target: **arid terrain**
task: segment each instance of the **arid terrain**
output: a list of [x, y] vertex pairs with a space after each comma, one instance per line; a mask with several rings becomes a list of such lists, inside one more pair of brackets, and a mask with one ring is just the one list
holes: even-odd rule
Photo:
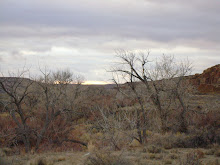
[[18, 78], [4, 77], [0, 78], [1, 86], [0, 94], [1, 98], [0, 121], [0, 164], [31, 165], [85, 164], [92, 165], [120, 165], [139, 164], [137, 165], [151, 164], [210, 165], [216, 165], [220, 164], [220, 64], [207, 69], [201, 74], [186, 76], [180, 79], [176, 78], [165, 79], [153, 81], [142, 81], [128, 82], [123, 84], [95, 85], [95, 86], [76, 84], [69, 84], [61, 82], [58, 84], [52, 84], [57, 76], [37, 80]]
[[220, 165], [220, 0], [84, 0], [0, 0], [0, 165]]
[[[134, 164], [143, 165], [147, 164], [151, 165], [168, 164], [183, 164], [188, 155], [191, 159], [192, 160], [199, 162], [201, 162], [206, 165], [219, 165], [220, 161], [219, 155], [213, 154], [214, 149], [206, 149], [202, 148], [192, 149], [181, 148], [173, 149], [163, 149], [157, 152], [150, 152], [140, 147], [138, 147], [131, 150], [125, 151], [113, 151], [110, 156], [109, 153], [102, 153], [101, 157], [104, 162], [97, 162], [97, 164], [108, 164], [112, 163], [119, 161], [115, 164]], [[10, 164], [21, 165], [25, 164], [30, 165], [37, 165], [41, 164], [52, 165], [63, 165], [61, 164], [70, 165], [82, 165], [88, 162], [88, 160], [95, 155], [88, 155], [88, 152], [55, 152], [57, 153], [49, 152], [51, 153], [38, 154], [32, 155], [16, 156], [4, 157], [5, 164]], [[199, 161], [197, 157], [195, 157], [194, 153], [199, 155]], [[188, 162], [184, 164], [190, 164], [191, 162]], [[99, 156], [101, 155], [96, 154]]]

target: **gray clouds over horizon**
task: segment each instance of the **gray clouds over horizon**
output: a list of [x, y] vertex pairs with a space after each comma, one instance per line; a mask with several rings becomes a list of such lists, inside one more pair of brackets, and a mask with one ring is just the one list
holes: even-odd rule
[[192, 62], [194, 62], [195, 72], [200, 72], [207, 67], [220, 63], [220, 0], [214, 0], [208, 1], [194, 0], [188, 1], [176, 0], [139, 0], [135, 1], [131, 0], [80, 0], [82, 1], [68, 0], [61, 1], [55, 0], [40, 0], [36, 1], [22, 0], [18, 1], [14, 0], [0, 0], [0, 60], [1, 64], [0, 69], [4, 72], [19, 68], [25, 63], [33, 67], [38, 67], [38, 63], [54, 68], [69, 68], [84, 75], [87, 80], [108, 81], [110, 78], [105, 71], [114, 59], [114, 51], [118, 49], [133, 50], [151, 50], [152, 56], [156, 57], [164, 54], [172, 54], [179, 58], [189, 57]]

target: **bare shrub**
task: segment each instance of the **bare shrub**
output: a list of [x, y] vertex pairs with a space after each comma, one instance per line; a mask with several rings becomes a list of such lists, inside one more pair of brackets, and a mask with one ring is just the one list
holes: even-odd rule
[[208, 150], [204, 153], [207, 155], [214, 155], [215, 151], [213, 148]]
[[153, 145], [149, 145], [147, 148], [148, 152], [153, 153], [158, 153], [162, 152], [161, 148], [157, 146]]
[[163, 147], [166, 149], [177, 148], [189, 148], [204, 147], [208, 147], [211, 143], [208, 138], [208, 133], [206, 132], [196, 130], [198, 131], [195, 131], [194, 129], [194, 133], [189, 134], [179, 133], [175, 134], [171, 133], [167, 133], [163, 135], [161, 134], [156, 134], [156, 133], [150, 137], [149, 137], [148, 141], [150, 145], [151, 144]]
[[6, 161], [2, 158], [0, 156], [0, 164], [3, 165], [10, 165], [12, 164]]
[[215, 111], [208, 110], [208, 112], [207, 113], [203, 113], [199, 115], [196, 116], [198, 116], [194, 121], [195, 123], [193, 128], [189, 130], [189, 133], [198, 136], [202, 136], [203, 144], [210, 143], [216, 143], [220, 144], [220, 128], [219, 130], [220, 122], [220, 113], [219, 113]]
[[92, 126], [94, 128], [90, 130], [92, 131], [95, 128], [100, 131], [94, 135], [101, 135], [99, 136], [93, 136], [97, 142], [100, 141], [102, 146], [99, 147], [110, 147], [110, 149], [117, 150], [121, 150], [124, 146], [128, 146], [128, 145], [132, 140], [133, 139], [132, 135], [132, 131], [128, 130], [126, 130], [127, 125], [125, 120], [124, 120], [123, 116], [118, 115], [118, 113], [114, 110], [116, 109], [111, 109], [107, 107], [97, 107], [92, 111], [94, 118], [96, 118], [96, 119]]
[[30, 159], [27, 163], [27, 165], [51, 165], [55, 164], [59, 162], [65, 161], [65, 157], [61, 157], [57, 156], [55, 157], [47, 156], [39, 155], [41, 156], [37, 156], [34, 158]]
[[178, 159], [180, 157], [176, 154], [170, 154], [169, 158], [170, 156], [170, 159]]
[[[43, 148], [48, 148], [46, 142], [53, 144], [55, 143], [60, 145], [64, 142], [75, 143], [87, 146], [87, 144], [76, 139], [72, 139], [72, 137], [68, 136], [73, 129], [73, 122], [79, 118], [83, 117], [81, 110], [78, 105], [76, 100], [79, 98], [79, 89], [81, 82], [78, 76], [75, 80], [72, 73], [69, 70], [52, 72], [46, 70], [42, 71], [42, 77], [35, 81], [24, 77], [28, 71], [24, 70], [16, 75], [11, 75], [16, 77], [0, 77], [0, 89], [3, 96], [0, 101], [4, 108], [6, 115], [1, 114], [0, 127], [0, 139], [4, 144], [4, 146], [12, 147], [15, 146], [24, 146], [26, 154], [27, 153], [33, 150], [38, 151], [44, 142]], [[69, 84], [73, 81], [77, 81], [74, 87]]]
[[216, 155], [214, 156], [220, 157], [220, 149], [217, 149], [214, 154]]
[[92, 154], [92, 155], [87, 158], [84, 164], [85, 165], [131, 165], [132, 163], [127, 159], [120, 154], [121, 155], [114, 155], [110, 152], [103, 151], [99, 151]]
[[198, 149], [195, 151], [199, 159], [204, 158], [204, 154], [205, 155], [203, 151], [199, 149]]
[[211, 160], [206, 164], [211, 165], [219, 165], [220, 163], [220, 161], [217, 159], [213, 160]]
[[181, 158], [179, 162], [180, 164], [181, 165], [202, 165], [202, 164], [197, 153], [193, 152], [191, 153], [189, 153], [185, 155], [182, 159]]
[[168, 149], [180, 147], [184, 147], [185, 139], [186, 135], [184, 134], [178, 134], [178, 135], [170, 133], [167, 133], [163, 135], [160, 134], [156, 134], [152, 136], [149, 140], [149, 143], [152, 144], [163, 147], [163, 148]]
[[165, 165], [168, 164], [172, 164], [172, 160], [170, 159], [166, 159], [165, 161], [164, 159], [164, 163]]

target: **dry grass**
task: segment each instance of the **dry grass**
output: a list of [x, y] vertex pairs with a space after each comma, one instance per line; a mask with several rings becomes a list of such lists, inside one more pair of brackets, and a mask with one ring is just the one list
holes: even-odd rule
[[179, 164], [182, 165], [202, 165], [201, 161], [197, 153], [195, 152], [192, 152], [188, 153], [182, 157], [179, 161]]
[[131, 161], [129, 159], [125, 158], [123, 154], [114, 154], [111, 152], [107, 152], [102, 150], [97, 152], [96, 152], [89, 155], [87, 159], [85, 160], [84, 164], [87, 165], [132, 165]]
[[112, 162], [116, 162], [112, 164], [128, 164], [141, 165], [148, 164], [146, 165], [163, 164], [175, 164], [175, 165], [187, 163], [189, 164], [193, 162], [194, 164], [211, 165], [219, 165], [220, 161], [220, 156], [213, 154], [206, 154], [213, 150], [216, 152], [220, 148], [215, 148], [208, 149], [200, 148], [196, 149], [188, 148], [178, 148], [166, 150], [166, 149], [161, 150], [158, 154], [158, 152], [151, 153], [146, 149], [143, 153], [143, 148], [136, 148], [131, 151], [126, 150], [120, 151], [114, 151], [108, 152], [100, 151], [96, 151], [92, 153], [86, 152], [69, 152], [51, 153], [37, 154], [33, 155], [7, 156], [1, 158], [5, 160], [0, 160], [1, 164], [6, 165], [10, 164], [17, 165], [63, 165], [61, 164], [68, 165], [89, 165], [98, 164], [102, 165], [102, 162], [106, 162], [103, 164], [111, 164]]
[[220, 157], [220, 150], [219, 150], [215, 152], [215, 156]]

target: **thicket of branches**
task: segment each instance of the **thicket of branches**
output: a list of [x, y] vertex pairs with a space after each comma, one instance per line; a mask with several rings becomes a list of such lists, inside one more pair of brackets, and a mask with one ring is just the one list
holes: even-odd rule
[[[84, 115], [79, 97], [82, 93], [80, 88], [82, 80], [81, 76], [75, 76], [68, 70], [54, 72], [42, 71], [41, 70], [42, 76], [35, 80], [24, 78], [23, 76], [27, 71], [24, 70], [15, 77], [11, 78], [5, 77], [0, 78], [0, 86], [2, 90], [2, 96], [1, 103], [8, 116], [2, 117], [1, 120], [5, 120], [8, 125], [2, 129], [1, 132], [1, 138], [4, 138], [8, 146], [16, 146], [20, 144], [25, 146], [25, 152], [30, 152], [32, 150], [38, 151], [39, 148], [43, 141], [48, 141], [48, 143], [58, 143], [60, 144], [66, 141], [71, 142], [78, 143], [87, 147], [87, 144], [75, 139], [71, 139], [74, 137], [69, 137], [69, 133], [74, 129], [72, 123], [77, 120], [80, 116]], [[74, 82], [76, 83], [73, 87], [69, 84]], [[7, 123], [9, 120], [12, 123]]]
[[24, 70], [13, 78], [3, 77], [0, 78], [0, 86], [1, 92], [0, 107], [4, 115], [0, 115], [0, 134], [1, 146], [13, 147], [15, 148], [21, 146], [25, 148], [25, 152], [38, 151], [44, 148], [51, 149], [69, 143], [67, 148], [76, 147], [75, 144], [87, 147], [89, 142], [102, 147], [109, 147], [115, 150], [120, 150], [125, 146], [129, 146], [134, 139], [143, 145], [147, 144], [149, 137], [148, 131], [163, 134], [168, 132], [175, 133], [183, 133], [184, 137], [190, 135], [185, 142], [175, 142], [175, 145], [183, 145], [180, 147], [196, 147], [200, 145], [207, 145], [211, 143], [220, 143], [219, 128], [219, 114], [211, 110], [216, 109], [217, 103], [207, 106], [206, 111], [200, 109], [196, 110], [189, 105], [189, 101], [193, 96], [193, 88], [188, 77], [192, 70], [191, 64], [188, 60], [184, 61], [179, 61], [172, 56], [163, 56], [159, 59], [150, 61], [149, 54], [120, 51], [117, 55], [118, 61], [111, 71], [113, 75], [113, 80], [115, 84], [114, 88], [108, 89], [100, 87], [83, 87], [81, 84], [83, 78], [73, 74], [68, 70], [53, 72], [41, 71], [41, 77], [34, 80], [24, 78], [25, 71]]

